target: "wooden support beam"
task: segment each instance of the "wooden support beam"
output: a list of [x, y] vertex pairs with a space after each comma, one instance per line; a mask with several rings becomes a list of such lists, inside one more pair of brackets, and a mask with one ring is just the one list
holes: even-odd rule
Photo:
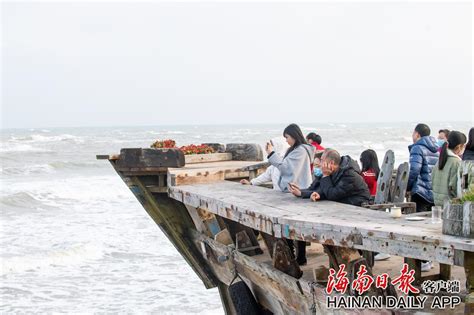
[[267, 248], [269, 254], [272, 259], [273, 257], [273, 251], [274, 245], [278, 240], [277, 238], [269, 234], [262, 232], [260, 234]]
[[297, 279], [302, 278], [303, 272], [300, 268], [294, 256], [285, 240], [280, 239], [274, 243], [272, 264], [274, 268]]
[[[405, 263], [408, 264], [409, 270], [413, 270], [415, 271], [414, 276], [415, 280], [413, 283], [413, 285], [419, 287], [421, 284], [423, 280], [421, 274], [421, 260], [409, 258], [405, 257], [404, 260]], [[410, 295], [417, 295], [419, 294], [414, 294], [410, 292]]]
[[240, 232], [244, 231], [246, 236], [248, 236], [251, 246], [256, 247], [254, 250], [246, 251], [245, 254], [250, 256], [262, 254], [263, 252], [259, 247], [259, 243], [256, 237], [254, 230], [246, 226], [230, 220], [224, 218], [220, 218], [229, 232], [235, 244], [237, 244], [237, 236]]
[[451, 279], [451, 271], [452, 267], [451, 265], [443, 264], [439, 264], [440, 266], [440, 273], [439, 271], [440, 280], [442, 280], [447, 281]]
[[[468, 294], [466, 298], [466, 303], [470, 305], [469, 306], [470, 310], [474, 311], [474, 252], [464, 252], [464, 265], [466, 277], [466, 286], [467, 292]], [[473, 314], [474, 312], [472, 312], [468, 314]]]
[[219, 281], [218, 286], [219, 293], [224, 310], [226, 315], [236, 315], [238, 314], [233, 303], [228, 290], [228, 285]]
[[284, 194], [259, 187], [242, 185], [226, 181], [213, 184], [171, 187], [169, 193], [172, 198], [189, 205], [202, 207], [219, 216], [279, 238], [285, 238], [371, 251], [444, 263], [462, 265], [464, 261], [459, 256], [465, 251], [474, 251], [474, 243], [469, 239], [441, 234], [441, 225], [427, 224], [427, 221], [414, 222], [402, 219], [392, 219], [385, 213], [328, 201], [312, 202], [296, 198], [288, 194]]

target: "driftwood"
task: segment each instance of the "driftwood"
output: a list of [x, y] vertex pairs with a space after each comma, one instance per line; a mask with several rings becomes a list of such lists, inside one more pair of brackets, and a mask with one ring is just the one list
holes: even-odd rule
[[118, 170], [134, 168], [151, 168], [174, 167], [183, 167], [185, 164], [185, 160], [183, 152], [178, 149], [161, 149], [125, 148], [120, 151], [120, 155], [115, 165]]
[[404, 200], [408, 182], [409, 169], [409, 165], [407, 162], [400, 164], [397, 170], [397, 174], [390, 194], [390, 201], [394, 203], [402, 203]]
[[381, 168], [379, 176], [377, 183], [377, 190], [375, 198], [375, 204], [385, 203], [389, 201], [390, 185], [392, 178], [392, 173], [394, 166], [394, 153], [392, 150], [388, 150], [385, 155]]
[[226, 144], [226, 153], [232, 153], [233, 160], [246, 161], [263, 161], [263, 152], [261, 146], [257, 144], [246, 144], [236, 143]]

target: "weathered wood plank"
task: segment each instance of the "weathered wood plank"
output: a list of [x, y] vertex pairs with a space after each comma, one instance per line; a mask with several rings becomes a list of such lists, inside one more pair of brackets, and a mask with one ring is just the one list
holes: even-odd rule
[[120, 156], [118, 154], [114, 154], [112, 155], [96, 155], [96, 159], [99, 160], [109, 160], [113, 161], [118, 160]]
[[170, 196], [184, 203], [204, 208], [218, 215], [272, 235], [278, 236], [276, 229], [280, 229], [281, 235], [286, 238], [309, 241], [381, 252], [426, 260], [431, 260], [452, 265], [455, 261], [457, 250], [464, 251], [474, 251], [472, 240], [444, 235], [441, 232], [441, 224], [431, 224], [430, 220], [418, 222], [412, 222], [401, 219], [392, 219], [385, 212], [372, 211], [362, 208], [331, 202], [319, 202], [315, 203], [295, 198], [289, 194], [285, 194], [258, 187], [246, 186], [224, 181], [216, 184], [174, 187], [170, 188]]
[[120, 150], [120, 156], [115, 165], [116, 169], [129, 168], [141, 168], [164, 167], [183, 167], [185, 163], [184, 155], [182, 151], [178, 149], [157, 149], [135, 148], [125, 148]]
[[226, 161], [222, 162], [210, 162], [190, 164], [185, 166], [184, 168], [168, 168], [168, 186], [191, 185], [203, 183], [210, 183], [223, 180], [245, 178], [249, 177], [249, 172], [241, 169], [245, 167], [254, 164], [254, 161]]
[[409, 169], [409, 165], [407, 162], [400, 164], [397, 170], [397, 173], [391, 193], [391, 202], [396, 203], [401, 203], [404, 201], [408, 182]]
[[375, 198], [375, 203], [380, 204], [385, 203], [389, 201], [390, 185], [392, 178], [392, 173], [394, 166], [394, 161], [395, 159], [393, 150], [388, 150], [385, 155], [381, 167], [381, 169], [377, 183], [377, 190]]
[[[261, 263], [254, 258], [230, 249], [230, 248], [219, 243], [198, 233], [194, 233], [195, 241], [205, 242], [210, 249], [206, 255], [208, 261], [213, 260], [217, 256], [227, 256], [228, 260], [220, 264], [228, 267], [218, 274], [224, 279], [229, 279], [232, 275], [231, 271], [235, 269], [239, 275], [245, 282], [253, 292], [259, 303], [266, 307], [275, 314], [311, 314], [311, 306], [313, 302], [313, 298], [311, 294], [311, 284], [303, 279], [298, 280], [276, 269], [266, 263]], [[325, 286], [316, 284], [315, 287], [315, 294], [316, 310], [317, 314], [325, 314], [327, 311], [325, 299], [327, 295], [325, 291]], [[390, 311], [382, 310], [349, 310], [353, 314], [390, 314]], [[338, 295], [333, 292], [332, 296]], [[212, 262], [213, 266], [216, 262]], [[222, 273], [226, 273], [225, 277]], [[211, 251], [215, 253], [208, 253]]]
[[243, 171], [250, 171], [262, 169], [265, 169], [270, 166], [270, 163], [268, 162], [262, 162], [258, 163], [252, 164], [251, 165], [243, 167], [242, 170]]
[[231, 161], [232, 159], [232, 154], [230, 153], [213, 153], [209, 154], [199, 154], [185, 155], [185, 160], [186, 164], [205, 163], [212, 162], [227, 161]]

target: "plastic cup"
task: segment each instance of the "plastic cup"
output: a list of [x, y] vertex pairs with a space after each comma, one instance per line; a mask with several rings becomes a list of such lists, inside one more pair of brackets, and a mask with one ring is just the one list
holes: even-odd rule
[[432, 223], [434, 224], [443, 222], [442, 221], [442, 207], [440, 206], [433, 206], [432, 209]]

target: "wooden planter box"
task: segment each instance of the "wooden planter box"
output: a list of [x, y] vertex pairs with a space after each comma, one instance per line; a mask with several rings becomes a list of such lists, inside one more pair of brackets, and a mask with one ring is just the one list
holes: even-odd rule
[[470, 238], [474, 238], [474, 206], [471, 202], [466, 202], [460, 205], [452, 204], [444, 210], [443, 217], [443, 221], [442, 230], [443, 234], [446, 234], [456, 236], [460, 236]]
[[205, 163], [223, 161], [228, 161], [232, 160], [232, 153], [213, 153], [209, 154], [199, 154], [185, 155], [185, 163], [188, 164]]

